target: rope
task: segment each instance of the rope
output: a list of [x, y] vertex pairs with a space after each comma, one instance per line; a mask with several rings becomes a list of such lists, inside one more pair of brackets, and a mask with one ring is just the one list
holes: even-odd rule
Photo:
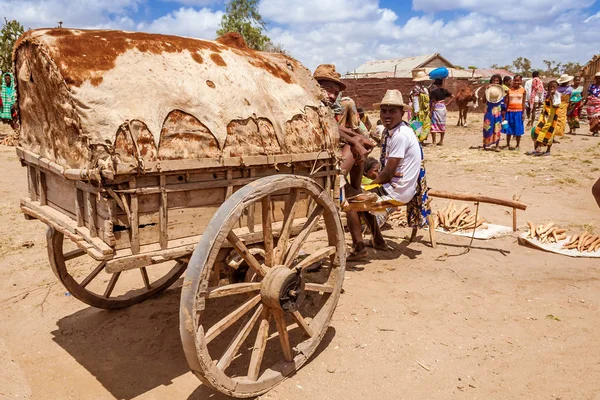
[[[461, 256], [469, 253], [471, 249], [475, 236], [476, 227], [474, 227], [473, 230], [472, 236], [471, 236], [469, 244], [466, 249], [459, 253], [455, 254], [445, 254], [440, 256], [436, 258], [436, 261], [444, 261], [448, 258], [451, 257]], [[475, 224], [477, 224], [478, 218], [479, 207], [480, 203], [476, 201]]]

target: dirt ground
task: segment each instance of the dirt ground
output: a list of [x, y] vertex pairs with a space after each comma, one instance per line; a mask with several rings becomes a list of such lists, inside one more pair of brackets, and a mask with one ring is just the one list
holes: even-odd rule
[[[488, 241], [475, 241], [469, 253], [462, 255], [470, 239], [440, 234], [437, 249], [431, 249], [425, 231], [419, 232], [423, 239], [411, 245], [404, 239], [410, 230], [400, 228], [384, 231], [394, 251], [373, 253], [372, 261], [347, 268], [343, 292], [330, 329], [316, 355], [298, 372], [261, 399], [552, 399], [600, 399], [600, 314], [599, 265], [597, 259], [574, 259], [519, 246], [515, 235]], [[56, 280], [48, 264], [43, 223], [25, 220], [19, 211], [19, 198], [26, 195], [26, 177], [13, 148], [0, 148], [0, 399], [226, 399], [202, 385], [188, 370], [179, 339], [179, 283], [165, 293], [142, 304], [118, 312], [93, 309], [71, 297]], [[522, 153], [532, 145], [526, 137], [521, 151], [486, 152], [469, 148], [481, 144], [481, 115], [471, 115], [469, 128], [450, 127], [444, 147], [425, 147], [429, 185], [435, 189], [476, 193], [510, 199], [516, 193], [530, 207], [518, 215], [521, 232], [527, 218], [540, 223], [552, 220], [576, 233], [584, 229], [600, 231], [600, 212], [589, 190], [600, 174], [600, 139], [584, 134], [562, 138], [551, 157], [531, 158]], [[493, 223], [511, 226], [511, 215], [501, 206], [482, 205], [479, 213]], [[445, 206], [446, 202], [436, 198], [434, 208]], [[453, 114], [448, 124], [457, 122]]]

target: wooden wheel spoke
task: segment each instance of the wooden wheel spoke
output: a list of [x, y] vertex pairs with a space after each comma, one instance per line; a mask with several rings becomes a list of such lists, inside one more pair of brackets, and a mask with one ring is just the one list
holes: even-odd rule
[[310, 337], [312, 337], [314, 333], [313, 332], [309, 325], [304, 318], [297, 309], [296, 311], [295, 311], [291, 314], [294, 319], [298, 324], [299, 327]]
[[271, 313], [268, 308], [264, 308], [261, 315], [261, 319], [252, 353], [248, 371], [248, 378], [251, 380], [256, 381], [259, 376], [261, 366], [269, 335], [269, 321]]
[[262, 219], [262, 225], [263, 239], [265, 254], [265, 263], [268, 268], [273, 267], [273, 250], [274, 246], [272, 229], [271, 208], [271, 199], [269, 194], [261, 199]]
[[259, 304], [254, 314], [240, 330], [236, 336], [232, 340], [228, 347], [219, 361], [218, 360], [217, 367], [221, 370], [225, 370], [230, 364], [233, 360], [235, 356], [255, 325], [262, 313], [264, 308], [263, 304]]
[[84, 288], [103, 270], [107, 262], [103, 261], [80, 283], [80, 287]]
[[207, 298], [210, 299], [227, 296], [230, 296], [257, 291], [261, 289], [261, 282], [248, 282], [246, 283], [239, 283], [216, 287], [209, 287], [207, 293]]
[[264, 277], [266, 273], [265, 267], [258, 261], [241, 240], [233, 231], [230, 231], [227, 237], [227, 239], [231, 244], [234, 248], [246, 262], [248, 266], [258, 272], [260, 275]]
[[206, 343], [209, 343], [221, 333], [240, 319], [244, 315], [248, 312], [255, 306], [259, 303], [260, 299], [260, 295], [257, 295], [243, 304], [224, 318], [212, 326], [206, 333]]
[[312, 283], [305, 283], [304, 290], [306, 291], [310, 291], [326, 293], [331, 293], [334, 291], [334, 287], [329, 285]]
[[313, 211], [307, 220], [303, 227], [301, 231], [295, 238], [292, 244], [288, 250], [285, 257], [285, 261], [284, 265], [289, 268], [290, 268], [293, 262], [297, 256], [302, 246], [320, 219], [324, 212], [324, 208], [321, 206], [317, 206]]
[[273, 313], [279, 335], [280, 342], [284, 357], [286, 361], [290, 362], [293, 360], [292, 353], [287, 327], [285, 320], [285, 317], [282, 310], [278, 309], [273, 309]]
[[146, 267], [141, 267], [140, 270], [144, 284], [147, 290], [149, 290], [151, 289], [151, 285], [149, 279], [149, 278]]
[[336, 252], [336, 246], [328, 246], [314, 252], [297, 264], [295, 268], [299, 269], [303, 269], [308, 267], [313, 264], [325, 258], [330, 256]]
[[299, 189], [294, 188], [291, 191], [289, 200], [286, 203], [283, 214], [284, 214], [284, 220], [280, 234], [278, 239], [277, 246], [274, 252], [274, 257], [273, 261], [274, 265], [278, 265], [282, 263], [284, 254], [287, 248], [292, 228], [299, 196]]
[[103, 297], [107, 298], [111, 295], [118, 280], [121, 274], [121, 272], [116, 272], [118, 273], [113, 274], [110, 280], [103, 296]]

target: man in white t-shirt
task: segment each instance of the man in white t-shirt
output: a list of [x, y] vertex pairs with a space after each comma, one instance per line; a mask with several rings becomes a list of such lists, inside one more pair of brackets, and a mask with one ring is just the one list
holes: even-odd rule
[[[405, 107], [410, 107], [403, 102], [402, 94], [397, 90], [388, 90], [381, 103], [374, 104], [380, 111], [380, 118], [385, 128], [384, 136], [382, 144], [382, 169], [372, 184], [381, 185], [371, 190], [379, 196], [378, 202], [387, 202], [400, 205], [409, 203], [416, 193], [422, 158], [421, 148], [414, 132], [410, 126], [402, 120]], [[351, 261], [367, 258], [367, 252], [362, 236], [359, 213], [348, 210], [346, 214], [349, 229], [353, 240], [353, 249], [347, 260]], [[373, 236], [371, 245], [375, 248], [385, 250], [387, 246], [373, 215], [362, 212], [362, 216], [368, 224]]]

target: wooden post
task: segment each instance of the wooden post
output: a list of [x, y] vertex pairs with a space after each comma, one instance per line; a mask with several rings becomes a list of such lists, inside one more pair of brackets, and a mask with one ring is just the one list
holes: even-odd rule
[[98, 236], [96, 220], [97, 210], [94, 194], [90, 193], [86, 193], [87, 209], [88, 222], [88, 226], [90, 231], [90, 236], [93, 238]]
[[[255, 232], [255, 203], [252, 203], [247, 210], [247, 226], [250, 232]], [[256, 173], [255, 169], [250, 169], [250, 177], [255, 179]]]
[[159, 241], [161, 249], [166, 249], [168, 246], [168, 195], [165, 188], [166, 184], [166, 175], [161, 173], [160, 178], [160, 188], [161, 190], [159, 206]]
[[83, 191], [77, 188], [76, 187], [75, 206], [76, 204], [75, 210], [76, 208], [77, 226], [79, 227], [83, 227], [84, 225], [84, 204]]
[[516, 232], [517, 230], [517, 209], [515, 208], [513, 208], [513, 232]]
[[36, 168], [32, 167], [33, 166], [28, 165], [27, 169], [28, 175], [28, 182], [29, 194], [32, 201], [36, 201], [38, 200], [37, 183], [37, 177]]
[[46, 184], [45, 173], [40, 170], [41, 169], [36, 169], [37, 177], [38, 190], [39, 196], [39, 200], [41, 205], [47, 205], [47, 186]]
[[[139, 214], [138, 195], [134, 193], [130, 194], [131, 199], [130, 216], [131, 225], [130, 236], [131, 250], [133, 254], [139, 254], [140, 250], [139, 225]], [[132, 177], [129, 182], [130, 188], [135, 188], [137, 185], [136, 181], [137, 181], [136, 177]]]

